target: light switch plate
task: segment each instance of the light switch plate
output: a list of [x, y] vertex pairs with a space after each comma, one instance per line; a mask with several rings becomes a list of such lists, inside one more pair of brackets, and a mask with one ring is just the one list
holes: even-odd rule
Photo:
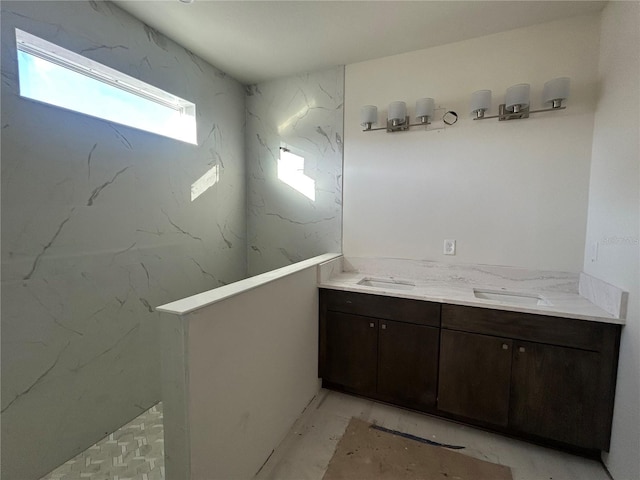
[[446, 255], [455, 255], [456, 251], [456, 240], [449, 240], [445, 239], [444, 242], [443, 253]]

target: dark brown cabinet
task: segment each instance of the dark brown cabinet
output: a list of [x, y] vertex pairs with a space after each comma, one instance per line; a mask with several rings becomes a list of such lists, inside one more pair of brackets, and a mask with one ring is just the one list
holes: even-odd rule
[[498, 427], [511, 433], [522, 434], [530, 438], [590, 450], [608, 450], [620, 330], [617, 325], [463, 306], [443, 305], [442, 320], [438, 410], [483, 426]]
[[333, 312], [326, 319], [326, 328], [327, 348], [323, 376], [335, 383], [358, 394], [369, 395], [374, 394], [376, 390], [377, 349], [378, 321], [372, 318], [356, 315]]
[[508, 427], [512, 430], [584, 448], [591, 448], [600, 441], [597, 437], [600, 395], [596, 373], [599, 369], [600, 356], [598, 352], [512, 340], [510, 339], [443, 329], [441, 335], [440, 378], [438, 402], [438, 409], [456, 416], [495, 426]]
[[388, 401], [399, 402], [404, 405], [419, 409], [435, 407], [436, 398], [439, 338], [439, 329], [432, 327], [385, 320], [380, 320], [378, 343], [378, 373], [377, 392], [380, 397]]
[[461, 306], [343, 291], [320, 289], [320, 327], [319, 372], [324, 387], [357, 394], [476, 425], [553, 446], [592, 453], [609, 448], [621, 325], [474, 307]]
[[516, 342], [513, 356], [509, 424], [511, 428], [538, 436], [582, 447], [605, 446], [607, 437], [599, 438], [597, 420], [600, 415], [601, 392], [598, 391], [598, 382], [595, 374], [599, 371], [601, 356], [598, 352], [524, 342]]
[[427, 410], [435, 408], [438, 367], [440, 305], [425, 302], [336, 291], [321, 291], [320, 338], [320, 357], [319, 368], [324, 386], [387, 401], [417, 409]]
[[441, 332], [440, 378], [438, 400], [438, 409], [459, 416], [506, 427], [508, 422], [512, 343], [510, 339], [446, 330]]

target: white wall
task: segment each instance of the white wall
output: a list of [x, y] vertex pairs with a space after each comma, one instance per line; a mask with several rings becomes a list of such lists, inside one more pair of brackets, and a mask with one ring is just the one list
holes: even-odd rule
[[[635, 480], [640, 478], [640, 367], [640, 254], [639, 243], [640, 195], [640, 4], [636, 2], [610, 2], [603, 12], [600, 39], [599, 84], [599, 96], [596, 110], [591, 171], [584, 271], [629, 291], [627, 323], [622, 332], [615, 407], [610, 454], [605, 456], [605, 462], [614, 480]], [[596, 241], [598, 245], [597, 261], [592, 261], [591, 248]]]
[[[196, 480], [221, 479], [249, 479], [255, 475], [320, 388], [317, 372], [318, 352], [318, 306], [317, 267], [313, 265], [303, 270], [269, 282], [186, 315], [183, 321], [188, 323], [187, 358], [188, 384], [188, 406], [191, 479]], [[276, 270], [269, 275], [278, 275]]]
[[[346, 256], [378, 256], [529, 267], [539, 269], [578, 271], [582, 268], [596, 83], [599, 15], [559, 21], [347, 66], [345, 88], [344, 218], [343, 251]], [[494, 114], [508, 86], [524, 82], [531, 83], [532, 107], [539, 107], [543, 82], [562, 75], [572, 78], [572, 94], [566, 111], [533, 115], [527, 120], [502, 122], [496, 120], [472, 121], [468, 113], [470, 94], [485, 87], [494, 91]], [[380, 120], [386, 118], [386, 106], [393, 100], [405, 100], [412, 114], [416, 98], [435, 97], [436, 103], [460, 113], [459, 123], [442, 131], [423, 132], [418, 129], [402, 133], [362, 132], [358, 122], [361, 105], [378, 104]], [[442, 256], [443, 239], [457, 239], [458, 254], [453, 257]]]
[[[2, 479], [37, 479], [160, 400], [160, 363], [156, 305], [245, 277], [244, 86], [108, 2], [2, 2]], [[197, 103], [198, 147], [28, 100], [18, 95], [14, 26]], [[217, 164], [221, 169], [219, 183], [191, 202], [190, 185]]]

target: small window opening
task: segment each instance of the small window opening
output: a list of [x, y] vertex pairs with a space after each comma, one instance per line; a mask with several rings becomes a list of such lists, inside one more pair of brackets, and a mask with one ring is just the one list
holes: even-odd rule
[[277, 174], [279, 179], [313, 201], [315, 201], [315, 180], [304, 174], [304, 165], [305, 161], [304, 157], [294, 154], [286, 148], [280, 147], [280, 156], [277, 163]]
[[197, 144], [196, 105], [167, 92], [16, 28], [16, 38], [19, 72], [20, 96], [77, 112], [193, 144]]

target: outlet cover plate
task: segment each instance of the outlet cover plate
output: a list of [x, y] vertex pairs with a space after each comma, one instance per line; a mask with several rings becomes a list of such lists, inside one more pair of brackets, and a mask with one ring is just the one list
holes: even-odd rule
[[443, 250], [443, 254], [448, 255], [455, 255], [456, 251], [456, 240], [449, 240], [445, 239], [444, 242]]

